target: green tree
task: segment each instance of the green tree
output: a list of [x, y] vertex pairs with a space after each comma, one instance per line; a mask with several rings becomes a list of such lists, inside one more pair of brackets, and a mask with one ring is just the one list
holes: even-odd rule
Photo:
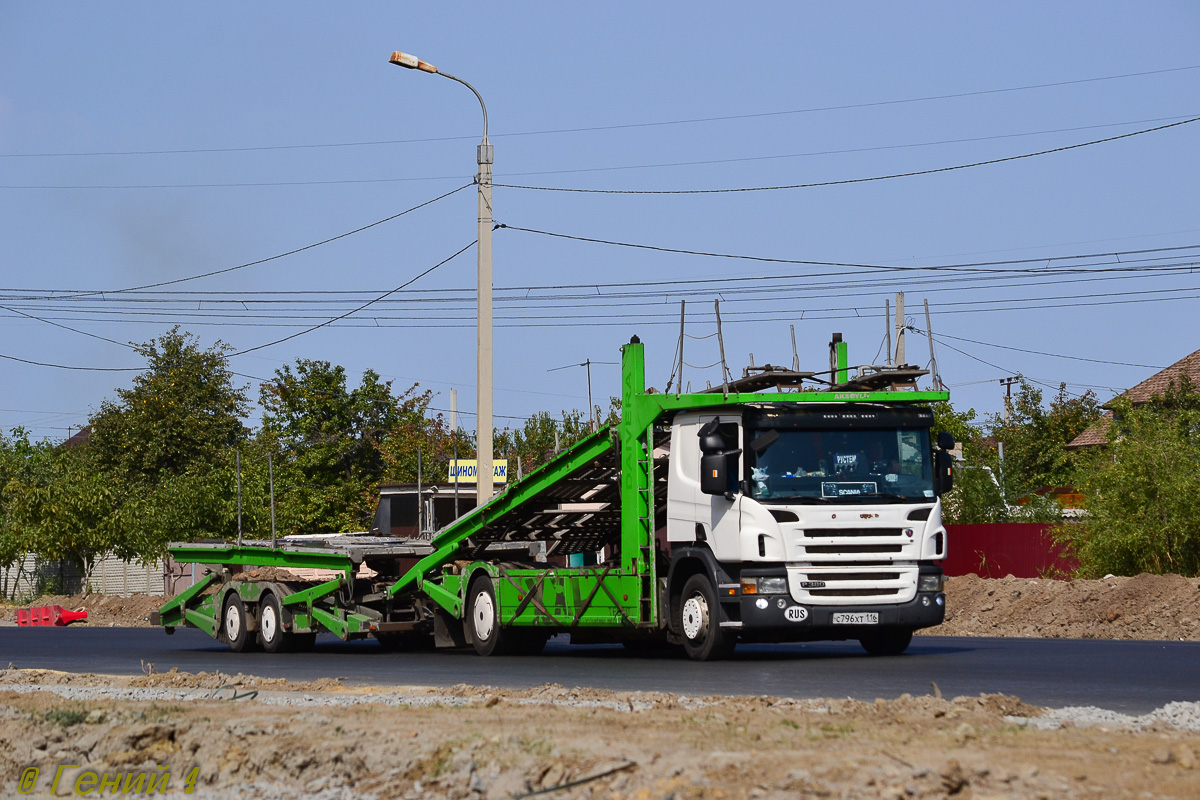
[[997, 479], [994, 441], [990, 441], [975, 422], [977, 415], [975, 409], [958, 412], [946, 401], [931, 404], [935, 416], [931, 434], [935, 442], [940, 431], [946, 430], [953, 435], [962, 456], [955, 464], [954, 487], [943, 499], [943, 520], [952, 523], [978, 523], [1007, 521], [1010, 515]]
[[1043, 391], [1022, 378], [1016, 397], [1007, 402], [1007, 415], [993, 415], [988, 422], [989, 437], [1004, 444], [1003, 481], [1005, 492], [1010, 501], [1030, 500], [1033, 492], [1046, 486], [1070, 486], [1075, 482], [1075, 461], [1065, 446], [1100, 418], [1102, 411], [1091, 391], [1079, 397], [1069, 396], [1063, 383], [1047, 408], [1043, 403]]
[[358, 388], [348, 388], [344, 368], [325, 361], [298, 359], [294, 367], [284, 366], [259, 391], [264, 418], [257, 449], [263, 459], [267, 451], [278, 452], [275, 478], [278, 526], [282, 531], [311, 533], [362, 530], [370, 523], [380, 482], [416, 480], [417, 447], [421, 447], [426, 472], [439, 460], [444, 467], [444, 425], [425, 416], [433, 396], [415, 385], [398, 397], [375, 371], [365, 370]]
[[494, 433], [494, 452], [508, 458], [510, 471], [515, 477], [518, 457], [522, 470], [527, 473], [549, 460], [558, 449], [565, 449], [582, 439], [590, 433], [588, 421], [580, 410], [564, 410], [558, 419], [547, 412], [538, 412], [529, 417], [520, 428], [505, 428]]
[[148, 369], [134, 378], [132, 388], [116, 390], [119, 402], [104, 401], [91, 419], [92, 433], [88, 446], [97, 456], [102, 466], [133, 482], [148, 481], [153, 484], [164, 475], [183, 474], [197, 462], [214, 464], [224, 459], [229, 450], [244, 442], [248, 433], [242, 421], [248, 411], [245, 387], [236, 385], [226, 357], [231, 347], [220, 342], [208, 349], [202, 349], [194, 336], [176, 328], [135, 348], [148, 361]]
[[78, 462], [64, 461], [77, 471], [57, 492], [71, 496], [75, 486], [92, 487], [99, 501], [89, 507], [78, 504], [79, 532], [91, 531], [97, 550], [146, 561], [161, 557], [169, 541], [193, 537], [232, 536], [235, 516], [229, 511], [235, 489], [228, 466], [236, 449], [247, 442], [248, 431], [242, 421], [248, 410], [245, 386], [237, 385], [228, 364], [229, 346], [219, 342], [205, 350], [193, 336], [176, 328], [136, 348], [147, 360], [147, 369], [135, 377], [130, 388], [117, 390], [118, 402], [105, 401], [90, 421], [93, 432], [86, 446], [69, 449], [78, 454]]
[[86, 448], [55, 447], [48, 442], [30, 443], [24, 430], [16, 429], [11, 438], [5, 437], [0, 442], [0, 469], [3, 473], [0, 501], [4, 513], [0, 533], [0, 564], [9, 565], [33, 553], [49, 561], [63, 560], [73, 564], [86, 576], [97, 557], [111, 550], [117, 530], [108, 519], [116, 503], [117, 489], [98, 467]]
[[1059, 540], [1070, 546], [1081, 562], [1080, 575], [1094, 577], [1106, 574], [1132, 575], [1142, 572], [1172, 572], [1194, 576], [1200, 573], [1200, 398], [1186, 380], [1179, 386], [1172, 385], [1164, 395], [1136, 408], [1123, 398], [1113, 403], [1114, 418], [1106, 448], [1093, 448], [1084, 459], [1077, 486], [1085, 496], [1087, 515], [1078, 521], [1062, 524], [1055, 530]]

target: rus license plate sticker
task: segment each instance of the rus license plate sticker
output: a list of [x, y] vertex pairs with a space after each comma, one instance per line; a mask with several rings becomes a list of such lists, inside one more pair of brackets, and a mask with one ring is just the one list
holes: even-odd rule
[[835, 612], [832, 616], [832, 623], [836, 625], [877, 625], [879, 621], [877, 612], [863, 612], [857, 613]]

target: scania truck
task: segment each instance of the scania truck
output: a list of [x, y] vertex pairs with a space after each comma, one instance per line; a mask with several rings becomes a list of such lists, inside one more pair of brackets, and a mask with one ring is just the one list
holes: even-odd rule
[[258, 646], [270, 652], [307, 647], [321, 631], [346, 640], [373, 636], [384, 646], [469, 646], [482, 656], [539, 653], [550, 636], [567, 632], [572, 643], [623, 642], [631, 647], [680, 646], [694, 661], [727, 658], [739, 643], [856, 640], [872, 655], [900, 655], [917, 629], [940, 625], [946, 611], [942, 568], [948, 550], [939, 497], [952, 487], [951, 437], [932, 437], [932, 403], [949, 399], [945, 389], [919, 390], [924, 371], [907, 365], [850, 367], [845, 343], [835, 334], [829, 371], [802, 372], [765, 366], [702, 392], [660, 392], [646, 388], [643, 344], [636, 337], [622, 348], [621, 421], [591, 434], [502, 490], [496, 497], [425, 536], [397, 535], [386, 522], [365, 534], [292, 537], [267, 542], [218, 540], [171, 545], [173, 559], [207, 567], [207, 575], [164, 605], [155, 618], [170, 634], [177, 626], [196, 626], [238, 651]]

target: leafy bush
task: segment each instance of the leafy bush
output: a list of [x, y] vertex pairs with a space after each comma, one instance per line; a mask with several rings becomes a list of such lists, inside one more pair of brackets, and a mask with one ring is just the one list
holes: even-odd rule
[[1057, 540], [1071, 547], [1081, 563], [1080, 576], [1131, 575], [1143, 572], [1200, 575], [1200, 397], [1186, 384], [1143, 406], [1133, 408], [1127, 401], [1114, 404], [1114, 423], [1110, 429], [1108, 446], [1088, 454], [1078, 487], [1086, 498], [1087, 516], [1077, 522], [1060, 525], [1056, 530]]

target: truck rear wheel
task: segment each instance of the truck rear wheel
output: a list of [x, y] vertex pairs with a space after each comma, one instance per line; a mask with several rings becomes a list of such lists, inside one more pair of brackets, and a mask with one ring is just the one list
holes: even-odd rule
[[273, 593], [267, 592], [260, 598], [259, 607], [259, 642], [266, 653], [277, 653], [287, 649], [288, 640], [292, 637], [283, 629], [281, 607], [279, 602]]
[[223, 604], [222, 619], [222, 634], [230, 649], [234, 652], [242, 652], [251, 648], [253, 638], [248, 631], [248, 619], [245, 604], [234, 589], [227, 594]]
[[466, 623], [475, 651], [482, 656], [501, 655], [505, 653], [508, 638], [507, 633], [501, 626], [494, 588], [490, 577], [485, 574], [477, 577], [471, 582], [468, 594], [468, 602]]
[[700, 661], [727, 659], [736, 647], [736, 636], [721, 628], [719, 622], [719, 610], [715, 591], [710, 580], [702, 573], [690, 577], [685, 583], [680, 601], [678, 628], [682, 632], [684, 649], [690, 659]]
[[864, 636], [859, 639], [860, 643], [870, 656], [886, 656], [902, 654], [909, 647], [914, 631], [907, 629], [883, 629]]

